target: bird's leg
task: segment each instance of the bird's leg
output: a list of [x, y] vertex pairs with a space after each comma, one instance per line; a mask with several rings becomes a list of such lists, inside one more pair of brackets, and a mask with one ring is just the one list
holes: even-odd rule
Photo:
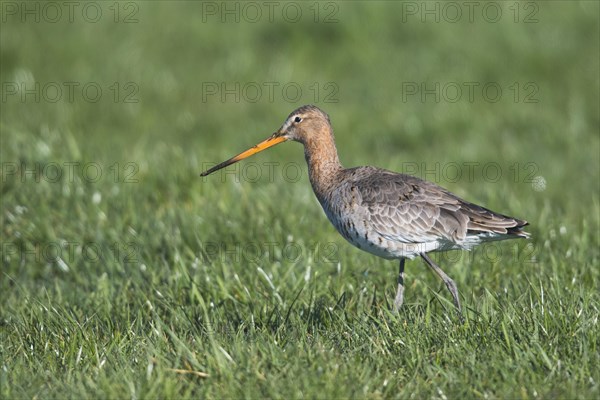
[[453, 297], [454, 303], [456, 307], [459, 314], [462, 315], [460, 302], [459, 300], [458, 291], [455, 282], [438, 266], [424, 253], [421, 253], [421, 256], [432, 269], [443, 281], [448, 289], [451, 293]]
[[398, 284], [397, 289], [397, 293], [394, 302], [394, 312], [398, 312], [403, 303], [404, 284], [403, 277], [405, 259], [401, 257], [399, 267], [399, 272], [397, 282]]

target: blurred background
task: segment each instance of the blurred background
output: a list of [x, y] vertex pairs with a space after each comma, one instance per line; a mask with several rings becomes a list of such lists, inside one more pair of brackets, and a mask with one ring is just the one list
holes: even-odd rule
[[[600, 164], [599, 3], [595, 1], [509, 2], [131, 2], [2, 2], [0, 45], [1, 105], [2, 276], [0, 280], [3, 314], [19, 319], [20, 299], [45, 291], [50, 301], [71, 305], [83, 315], [100, 308], [108, 314], [131, 302], [142, 310], [149, 287], [177, 297], [175, 281], [183, 270], [202, 278], [203, 292], [212, 299], [243, 298], [245, 292], [217, 285], [235, 274], [251, 281], [261, 267], [284, 293], [314, 274], [349, 270], [354, 284], [329, 282], [317, 292], [328, 298], [330, 291], [354, 293], [379, 287], [392, 296], [394, 265], [350, 248], [329, 225], [312, 194], [300, 144], [284, 144], [209, 177], [200, 178], [198, 173], [268, 137], [299, 105], [315, 104], [330, 114], [343, 166], [371, 165], [414, 174], [435, 182], [476, 203], [530, 221], [533, 238], [529, 253], [508, 259], [509, 265], [546, 260], [514, 271], [546, 274], [550, 265], [564, 280], [577, 275], [587, 286], [597, 288], [597, 275], [588, 267], [598, 263]], [[481, 295], [484, 287], [500, 291], [512, 277], [482, 262], [473, 266], [473, 277], [465, 268], [449, 273], [461, 286]], [[257, 257], [239, 256], [240, 244], [261, 242]], [[317, 255], [318, 244], [334, 244], [333, 262]], [[285, 243], [296, 243], [301, 256], [285, 258]], [[419, 302], [427, 288], [410, 292], [409, 302]], [[270, 250], [261, 244], [275, 242]]]
[[[309, 186], [302, 150], [298, 144], [288, 143], [204, 179], [199, 172], [257, 143], [278, 128], [291, 111], [304, 104], [316, 104], [330, 114], [344, 166], [374, 165], [423, 177], [489, 208], [529, 220], [540, 247], [552, 232], [577, 232], [598, 221], [599, 163], [599, 108], [598, 3], [586, 1], [556, 1], [548, 3], [526, 2], [455, 3], [425, 2], [291, 2], [287, 3], [201, 2], [93, 2], [67, 6], [56, 3], [2, 3], [1, 65], [2, 81], [2, 214], [5, 267], [15, 276], [51, 278], [67, 269], [87, 283], [90, 273], [133, 272], [122, 260], [128, 254], [136, 268], [143, 265], [156, 270], [169, 265], [175, 254], [186, 253], [189, 263], [210, 252], [205, 243], [218, 243], [216, 255], [221, 257], [225, 244], [274, 239], [279, 243], [309, 240], [336, 243], [336, 261], [343, 260], [347, 247], [325, 220]], [[100, 243], [102, 260], [89, 266], [85, 257], [85, 243]], [[349, 251], [371, 264], [373, 257]]]
[[[228, 203], [233, 189], [218, 182], [227, 181], [258, 197], [264, 184], [279, 193], [283, 213], [299, 206], [296, 195], [309, 202], [305, 209], [314, 209], [301, 150], [295, 143], [281, 146], [215, 177], [198, 178], [200, 171], [260, 141], [276, 129], [293, 109], [307, 103], [318, 105], [331, 115], [342, 162], [346, 167], [369, 164], [421, 176], [500, 211], [516, 213], [535, 222], [543, 211], [575, 226], [597, 208], [599, 177], [599, 116], [598, 3], [589, 1], [557, 1], [549, 3], [525, 2], [496, 3], [360, 2], [292, 2], [288, 3], [164, 2], [83, 3], [67, 7], [58, 3], [2, 3], [1, 65], [2, 81], [2, 171], [3, 215], [20, 205], [48, 220], [65, 204], [82, 209], [84, 219], [129, 200], [156, 217], [156, 209], [187, 206], [186, 214], [204, 219], [211, 208], [210, 197]], [[50, 238], [65, 236], [68, 226], [48, 226]], [[72, 205], [60, 197], [71, 190]], [[12, 237], [5, 226], [5, 241]]]
[[[67, 160], [137, 162], [141, 174], [161, 175], [156, 168], [173, 170], [184, 164], [192, 185], [202, 162], [216, 162], [270, 134], [295, 107], [315, 103], [331, 115], [344, 165], [376, 164], [395, 169], [403, 162], [497, 161], [504, 164], [533, 162], [547, 181], [546, 193], [537, 195], [519, 186], [524, 180], [517, 178], [512, 192], [533, 203], [563, 192], [566, 181], [571, 194], [588, 195], [599, 187], [578, 184], [573, 176], [587, 170], [589, 182], [596, 186], [598, 179], [598, 23], [595, 2], [559, 1], [546, 4], [533, 2], [453, 4], [419, 2], [281, 3], [274, 4], [213, 2], [93, 3], [68, 7], [42, 3], [2, 3], [2, 160], [7, 161], [22, 159], [43, 162]], [[302, 162], [301, 151], [291, 144], [263, 157]], [[198, 185], [197, 190], [222, 190], [209, 185]]]

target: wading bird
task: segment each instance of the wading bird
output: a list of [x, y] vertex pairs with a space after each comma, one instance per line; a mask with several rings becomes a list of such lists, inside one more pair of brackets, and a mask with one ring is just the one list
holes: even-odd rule
[[464, 200], [436, 184], [415, 177], [369, 166], [344, 169], [339, 160], [329, 116], [316, 106], [307, 105], [293, 111], [278, 130], [265, 140], [232, 158], [213, 167], [200, 175], [204, 176], [282, 142], [292, 140], [303, 144], [311, 184], [315, 194], [329, 220], [346, 240], [360, 249], [387, 259], [399, 259], [399, 270], [394, 308], [398, 310], [403, 302], [405, 260], [420, 256], [433, 271], [441, 278], [452, 295], [457, 311], [462, 312], [456, 283], [426, 254], [430, 252], [458, 249], [469, 249], [483, 242], [516, 238], [527, 238], [530, 234], [522, 230], [528, 222], [497, 213]]

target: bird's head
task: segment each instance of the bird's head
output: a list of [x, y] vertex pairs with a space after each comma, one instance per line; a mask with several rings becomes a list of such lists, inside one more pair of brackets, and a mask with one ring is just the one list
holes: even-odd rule
[[303, 143], [303, 144], [317, 137], [322, 134], [329, 134], [331, 127], [329, 117], [326, 113], [317, 107], [312, 105], [306, 105], [295, 110], [288, 116], [283, 124], [278, 131], [273, 134], [274, 137], [283, 137], [287, 140], [292, 140]]
[[313, 140], [317, 140], [322, 135], [331, 135], [331, 127], [329, 117], [326, 113], [315, 106], [311, 105], [306, 105], [297, 109], [290, 114], [280, 128], [268, 138], [249, 149], [217, 165], [202, 173], [201, 176], [205, 176], [209, 174], [241, 160], [251, 156], [277, 144], [290, 140], [296, 141], [305, 144]]

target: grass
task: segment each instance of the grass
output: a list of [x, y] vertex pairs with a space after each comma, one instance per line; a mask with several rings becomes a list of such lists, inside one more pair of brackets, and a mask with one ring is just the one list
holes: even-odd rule
[[[139, 2], [136, 8], [120, 10], [117, 24], [108, 3], [98, 3], [106, 17], [94, 24], [75, 14], [75, 22], [22, 21], [5, 10], [0, 36], [3, 97], [0, 117], [2, 174], [2, 271], [0, 278], [0, 392], [2, 398], [388, 398], [597, 398], [600, 394], [599, 307], [600, 154], [598, 2], [519, 3], [518, 23], [508, 3], [500, 3], [505, 17], [493, 24], [476, 14], [474, 22], [422, 21], [403, 10], [403, 3], [351, 3], [327, 10], [322, 2], [319, 19], [333, 10], [337, 23], [315, 23], [308, 4], [300, 4], [306, 17], [293, 24], [276, 13], [273, 22], [220, 21], [198, 3]], [[287, 114], [304, 103], [315, 103], [331, 114], [342, 162], [347, 166], [370, 164], [413, 173], [436, 182], [473, 202], [530, 221], [532, 239], [485, 245], [470, 253], [453, 252], [435, 256], [460, 288], [466, 320], [461, 324], [455, 317], [447, 291], [419, 260], [407, 263], [405, 306], [398, 316], [389, 311], [397, 265], [362, 252], [347, 244], [329, 224], [311, 192], [300, 146], [287, 143], [216, 175], [200, 178], [200, 171], [258, 142], [279, 126]], [[451, 91], [436, 97], [407, 94], [415, 87], [466, 88], [465, 81], [499, 86], [504, 94], [494, 103], [480, 93], [454, 101]], [[76, 89], [74, 98], [52, 102], [52, 83], [96, 84], [104, 91], [96, 103]], [[303, 95], [295, 101], [278, 90], [252, 101], [252, 84], [265, 88], [265, 82], [300, 86]], [[239, 95], [207, 95], [206, 87], [240, 84]], [[11, 92], [13, 85], [40, 83], [40, 98]], [[533, 9], [537, 23], [521, 22]], [[133, 10], [137, 23], [121, 22]]]

